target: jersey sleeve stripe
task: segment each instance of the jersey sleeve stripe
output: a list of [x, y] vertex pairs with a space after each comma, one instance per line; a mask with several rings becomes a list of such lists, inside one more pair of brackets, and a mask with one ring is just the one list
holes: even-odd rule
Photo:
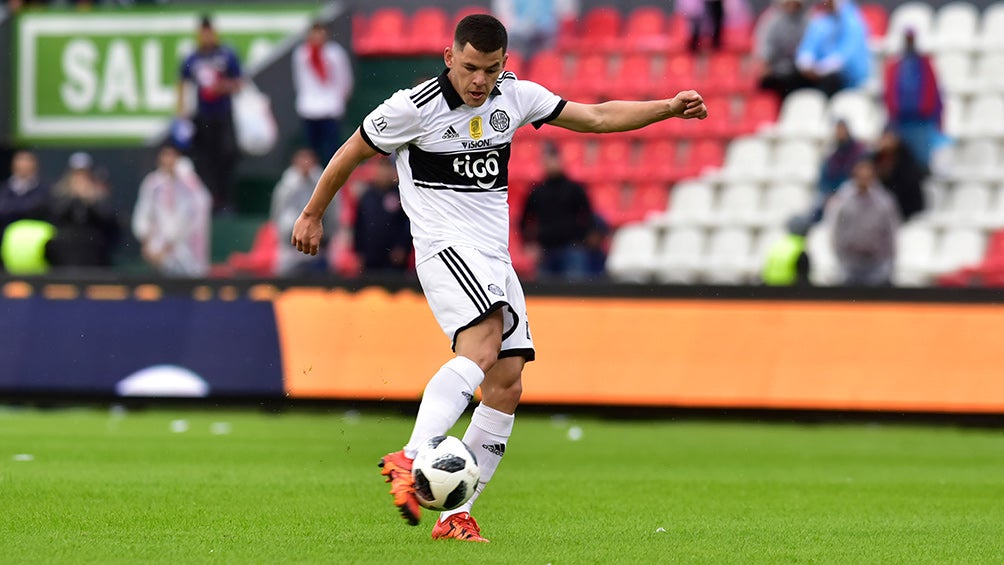
[[539, 129], [543, 125], [557, 118], [561, 113], [567, 103], [567, 101], [561, 98], [553, 111], [546, 117], [542, 119], [532, 122], [532, 124], [535, 129]]
[[410, 97], [414, 102], [426, 95], [432, 90], [438, 87], [438, 82], [434, 81], [422, 88], [416, 92], [411, 94]]
[[421, 107], [433, 100], [441, 93], [441, 89], [437, 88], [424, 95], [418, 100], [413, 99], [417, 107]]
[[379, 153], [386, 156], [390, 156], [390, 153], [377, 146], [375, 142], [371, 139], [369, 135], [366, 131], [364, 126], [360, 125], [359, 129], [360, 135], [365, 142], [372, 148]]

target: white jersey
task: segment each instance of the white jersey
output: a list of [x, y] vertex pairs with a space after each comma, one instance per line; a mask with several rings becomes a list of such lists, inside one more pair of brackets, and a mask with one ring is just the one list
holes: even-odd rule
[[361, 137], [377, 151], [386, 155], [396, 152], [402, 206], [409, 216], [418, 264], [450, 246], [468, 246], [508, 262], [509, 217], [507, 196], [510, 144], [516, 129], [530, 123], [537, 127], [558, 117], [566, 102], [537, 83], [519, 80], [512, 72], [504, 72], [484, 104], [476, 109], [465, 104], [444, 73], [411, 89], [398, 91], [366, 117], [360, 128]]

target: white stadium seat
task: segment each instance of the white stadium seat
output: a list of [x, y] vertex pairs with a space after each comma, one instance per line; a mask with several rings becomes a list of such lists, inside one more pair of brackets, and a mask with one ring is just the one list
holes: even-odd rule
[[975, 64], [974, 77], [971, 82], [972, 88], [975, 94], [998, 94], [1004, 91], [1004, 51], [1000, 52], [992, 52], [986, 53], [979, 57]]
[[954, 157], [952, 167], [952, 177], [961, 181], [993, 181], [1004, 178], [1004, 173], [1001, 169], [1000, 162], [1000, 143], [990, 139], [973, 139], [957, 146], [954, 151]]
[[967, 106], [966, 99], [959, 94], [949, 95], [944, 97], [944, 106], [942, 118], [942, 126], [945, 133], [952, 137], [961, 137], [966, 126], [965, 122], [967, 111]]
[[704, 255], [704, 246], [705, 238], [702, 230], [694, 227], [675, 227], [667, 230], [655, 260], [655, 280], [662, 283], [673, 283], [690, 284], [696, 282]]
[[953, 1], [942, 6], [936, 13], [933, 25], [932, 48], [939, 52], [956, 51], [968, 51], [975, 48], [979, 21], [979, 12], [975, 5], [968, 2], [958, 1]]
[[815, 192], [807, 186], [795, 183], [784, 183], [767, 187], [765, 192], [763, 210], [765, 225], [783, 227], [792, 215], [799, 214], [808, 214], [815, 198]]
[[983, 257], [986, 244], [985, 237], [981, 231], [976, 229], [959, 228], [950, 230], [943, 235], [936, 251], [933, 268], [936, 274], [943, 274], [952, 272], [962, 267], [973, 265], [979, 262]]
[[974, 86], [973, 75], [973, 58], [969, 53], [959, 52], [938, 53], [933, 60], [939, 83], [945, 92], [951, 94], [968, 94], [972, 92]]
[[832, 230], [830, 225], [825, 221], [815, 225], [808, 233], [806, 241], [806, 251], [810, 261], [810, 279], [813, 284], [821, 286], [831, 286], [841, 283], [842, 277], [837, 258], [834, 251], [832, 241]]
[[669, 194], [669, 209], [665, 216], [666, 223], [673, 226], [698, 225], [705, 225], [710, 221], [714, 202], [714, 189], [706, 183], [695, 181], [686, 181], [676, 184]]
[[770, 159], [770, 147], [767, 140], [753, 136], [748, 136], [734, 139], [727, 148], [723, 166], [720, 172], [720, 177], [726, 181], [740, 180], [745, 181], [759, 181], [766, 178]]
[[782, 105], [775, 131], [776, 135], [785, 138], [806, 138], [819, 141], [830, 135], [832, 125], [826, 122], [827, 97], [821, 92], [814, 89], [800, 89], [789, 94]]
[[936, 239], [934, 230], [925, 224], [915, 224], [911, 223], [900, 226], [896, 240], [896, 255], [893, 278], [893, 282], [898, 286], [925, 286], [930, 282], [931, 274], [934, 269], [933, 263]]
[[606, 262], [606, 270], [615, 281], [641, 283], [650, 280], [655, 261], [657, 244], [657, 234], [655, 228], [642, 224], [632, 224], [621, 227], [614, 233], [608, 258]]
[[780, 182], [815, 183], [818, 179], [821, 164], [821, 160], [818, 148], [814, 143], [804, 140], [791, 139], [782, 142], [774, 149], [773, 162], [768, 171], [771, 180]]
[[885, 38], [885, 52], [891, 54], [896, 54], [902, 51], [905, 31], [912, 28], [916, 34], [916, 44], [920, 50], [927, 50], [932, 40], [932, 31], [934, 16], [934, 10], [929, 4], [917, 1], [909, 1], [897, 6], [891, 12]]
[[712, 223], [721, 226], [745, 226], [756, 225], [761, 217], [761, 190], [756, 184], [740, 181], [727, 184], [722, 188], [714, 214]]
[[1000, 51], [1004, 50], [1004, 4], [997, 2], [989, 4], [985, 10], [982, 17], [979, 35], [977, 42], [980, 49], [985, 52], [992, 51]]
[[951, 190], [946, 207], [932, 216], [932, 221], [939, 225], [953, 227], [981, 227], [986, 223], [987, 213], [992, 203], [992, 192], [986, 184], [974, 182], [966, 182], [956, 186]]
[[704, 279], [707, 283], [718, 284], [741, 284], [747, 282], [749, 273], [750, 259], [753, 249], [753, 239], [749, 230], [739, 227], [727, 227], [715, 231], [710, 238], [706, 260], [703, 267]]
[[845, 120], [852, 135], [859, 140], [868, 141], [873, 141], [877, 140], [886, 121], [885, 111], [870, 94], [863, 90], [843, 90], [834, 95], [828, 106], [828, 113], [831, 123], [835, 122], [839, 119]]
[[976, 98], [967, 105], [962, 128], [958, 135], [967, 138], [999, 138], [1004, 137], [1004, 96], [996, 95], [983, 95]]

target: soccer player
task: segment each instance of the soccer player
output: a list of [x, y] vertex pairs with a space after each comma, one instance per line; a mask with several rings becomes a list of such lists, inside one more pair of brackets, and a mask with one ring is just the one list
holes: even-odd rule
[[538, 128], [547, 123], [579, 132], [617, 132], [637, 129], [667, 118], [704, 119], [708, 112], [699, 93], [684, 90], [671, 99], [654, 101], [610, 101], [599, 104], [582, 104], [563, 100], [543, 87], [505, 72], [507, 31], [492, 15], [468, 15], [457, 24], [453, 44], [444, 50], [446, 69], [437, 77], [396, 93], [376, 108], [331, 159], [293, 230], [292, 243], [299, 251], [315, 255], [322, 237], [321, 219], [328, 204], [359, 162], [378, 154], [396, 153], [402, 204], [411, 221], [419, 280], [434, 316], [452, 343], [456, 356], [445, 363], [426, 385], [410, 439], [401, 451], [388, 454], [379, 462], [400, 513], [410, 525], [418, 525], [421, 515], [411, 474], [412, 461], [419, 447], [429, 438], [446, 433], [464, 412], [479, 385], [483, 396], [462, 439], [477, 455], [481, 476], [473, 497], [457, 510], [442, 513], [431, 534], [434, 539], [451, 538], [487, 542], [469, 511], [499, 465], [512, 430], [515, 410], [521, 395], [521, 374], [525, 363], [534, 359], [535, 353], [523, 293], [508, 252], [509, 217], [506, 191], [511, 140], [517, 128], [529, 124]]

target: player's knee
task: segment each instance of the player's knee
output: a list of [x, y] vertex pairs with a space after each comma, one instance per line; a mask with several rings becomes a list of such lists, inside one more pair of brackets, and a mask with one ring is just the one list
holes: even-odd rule
[[490, 383], [486, 382], [482, 384], [483, 402], [490, 407], [508, 413], [513, 413], [518, 405], [521, 397], [522, 391], [521, 379], [517, 378], [515, 381], [507, 383]]

